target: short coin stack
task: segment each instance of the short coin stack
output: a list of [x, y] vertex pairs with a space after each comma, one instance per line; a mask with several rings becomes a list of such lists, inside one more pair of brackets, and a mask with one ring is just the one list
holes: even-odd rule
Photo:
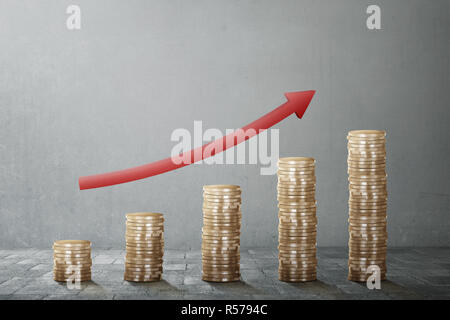
[[296, 282], [311, 281], [316, 279], [316, 268], [317, 264], [316, 253], [316, 231], [317, 223], [316, 212], [315, 189], [316, 180], [315, 175], [315, 160], [312, 158], [298, 157], [290, 157], [286, 158], [280, 158], [278, 162], [278, 187], [277, 187], [279, 214], [279, 281]]
[[204, 194], [203, 211], [202, 246], [202, 279], [206, 281], [219, 282], [239, 281], [240, 277], [240, 249], [241, 203], [241, 190], [239, 186], [233, 185], [209, 185], [203, 187]]
[[54, 256], [53, 254], [54, 265], [53, 272], [55, 281], [67, 282], [67, 280], [74, 281], [87, 281], [91, 280], [91, 268], [92, 264], [91, 253], [91, 242], [86, 240], [60, 240], [53, 243]]
[[356, 130], [348, 132], [348, 141], [349, 207], [349, 271], [348, 280], [364, 282], [378, 267], [380, 271], [380, 277], [383, 281], [386, 277], [387, 225], [387, 177], [385, 169], [386, 164], [385, 131], [369, 130]]
[[136, 282], [148, 282], [161, 280], [163, 269], [164, 240], [163, 236], [164, 232], [164, 219], [162, 213], [156, 213], [144, 212], [142, 213], [130, 213], [126, 215], [126, 252], [124, 280]]

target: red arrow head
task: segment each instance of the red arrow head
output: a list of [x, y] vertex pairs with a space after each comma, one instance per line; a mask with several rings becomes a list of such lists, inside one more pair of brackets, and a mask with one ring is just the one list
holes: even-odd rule
[[293, 107], [297, 116], [297, 117], [301, 119], [305, 112], [316, 91], [314, 90], [308, 90], [310, 91], [291, 92], [285, 93], [285, 95], [289, 103], [294, 105]]

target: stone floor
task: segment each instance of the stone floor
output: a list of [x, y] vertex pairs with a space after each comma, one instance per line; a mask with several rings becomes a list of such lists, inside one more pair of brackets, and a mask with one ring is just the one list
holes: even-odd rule
[[201, 280], [201, 255], [199, 250], [189, 251], [166, 250], [163, 280], [159, 282], [147, 283], [131, 283], [123, 281], [124, 261], [124, 250], [93, 250], [93, 260], [92, 282], [82, 283], [81, 289], [69, 290], [66, 285], [52, 281], [52, 251], [32, 249], [18, 250], [0, 250], [0, 299], [450, 299], [450, 248], [440, 248], [390, 249], [388, 255], [388, 280], [381, 282], [381, 290], [368, 290], [365, 284], [355, 283], [347, 280], [347, 248], [318, 248], [318, 281], [304, 283], [285, 283], [277, 280], [277, 271], [278, 263], [276, 250], [264, 249], [241, 250], [241, 281], [232, 283], [209, 283]]

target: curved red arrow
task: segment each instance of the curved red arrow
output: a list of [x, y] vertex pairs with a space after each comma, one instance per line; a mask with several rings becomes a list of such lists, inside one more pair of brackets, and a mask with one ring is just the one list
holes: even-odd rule
[[[81, 177], [79, 179], [79, 186], [81, 190], [109, 186], [133, 181], [153, 176], [177, 169], [217, 154], [246, 140], [273, 126], [293, 113], [296, 113], [297, 117], [301, 119], [315, 93], [314, 89], [309, 91], [284, 93], [288, 101], [270, 112], [239, 130], [202, 146], [179, 155], [178, 160], [171, 157], [141, 166], [131, 168], [113, 172]], [[180, 163], [179, 158], [188, 160]], [[209, 154], [204, 153], [209, 150]]]

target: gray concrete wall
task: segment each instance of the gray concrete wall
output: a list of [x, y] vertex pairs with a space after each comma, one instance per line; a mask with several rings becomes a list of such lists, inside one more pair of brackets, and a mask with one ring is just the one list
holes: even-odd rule
[[[91, 239], [96, 247], [124, 247], [125, 212], [146, 210], [164, 212], [166, 217], [166, 243], [169, 248], [200, 247], [202, 212], [202, 184], [240, 184], [243, 189], [243, 209], [242, 246], [277, 246], [276, 176], [260, 176], [258, 165], [196, 165], [141, 181], [102, 189], [78, 191], [78, 176], [109, 171], [146, 163], [167, 157], [175, 143], [169, 140], [175, 128], [193, 129], [193, 120], [202, 120], [205, 128], [236, 128], [251, 121], [284, 102], [283, 92], [316, 89], [317, 94], [302, 120], [291, 117], [280, 123], [280, 155], [311, 156], [317, 158], [318, 246], [345, 245], [347, 241], [347, 212], [346, 135], [348, 130], [364, 128], [388, 130], [389, 240], [391, 246], [413, 246], [450, 245], [450, 154], [449, 65], [450, 3], [446, 1], [316, 1], [227, 1], [195, 0], [36, 1], [0, 0], [0, 247], [49, 247], [54, 239], [69, 238]], [[70, 4], [79, 4], [82, 11], [82, 30], [67, 31], [65, 9]], [[366, 28], [366, 9], [369, 4], [380, 4], [382, 30], [372, 32]]]

